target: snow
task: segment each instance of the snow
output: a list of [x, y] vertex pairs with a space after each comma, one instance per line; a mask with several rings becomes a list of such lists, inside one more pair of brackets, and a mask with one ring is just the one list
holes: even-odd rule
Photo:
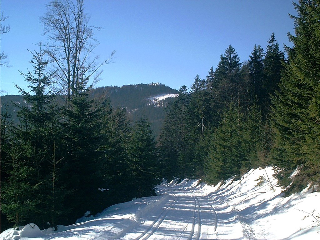
[[161, 101], [166, 99], [167, 98], [174, 98], [179, 96], [179, 94], [161, 94], [163, 95], [158, 95], [150, 98], [148, 99], [155, 101]]
[[151, 104], [158, 107], [162, 106], [161, 105], [161, 102], [166, 99], [169, 98], [175, 98], [179, 96], [179, 94], [160, 94], [162, 95], [152, 96], [154, 97], [149, 97], [148, 99], [150, 102], [150, 106]]
[[166, 182], [157, 187], [157, 196], [135, 199], [129, 202], [119, 204], [109, 207], [96, 216], [89, 216], [81, 218], [72, 226], [59, 226], [57, 232], [50, 229], [40, 231], [35, 224], [30, 224], [17, 230], [13, 229], [8, 229], [0, 235], [0, 239], [36, 239], [40, 240], [49, 239], [55, 240], [62, 239], [76, 240], [81, 239], [188, 239], [320, 239], [320, 193], [306, 189], [299, 193], [286, 197], [282, 195], [283, 189], [277, 185], [277, 180], [273, 177], [274, 171], [272, 167], [253, 169], [238, 180], [229, 180], [212, 187], [197, 180], [189, 180]]
[[31, 223], [24, 226], [19, 235], [21, 236], [19, 237], [32, 238], [36, 238], [42, 236], [43, 234], [40, 230], [38, 226], [36, 224], [32, 223]]

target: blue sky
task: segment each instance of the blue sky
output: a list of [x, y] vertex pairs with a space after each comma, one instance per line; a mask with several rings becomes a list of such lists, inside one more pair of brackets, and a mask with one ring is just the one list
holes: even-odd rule
[[[190, 88], [197, 73], [204, 79], [212, 66], [216, 68], [221, 56], [230, 44], [234, 47], [242, 61], [247, 61], [256, 43], [266, 49], [267, 42], [273, 31], [281, 47], [285, 44], [290, 45], [287, 35], [288, 32], [294, 33], [294, 25], [288, 14], [296, 14], [291, 0], [85, 0], [85, 8], [90, 18], [90, 25], [101, 27], [100, 31], [95, 32], [95, 37], [100, 43], [93, 55], [99, 55], [101, 60], [108, 59], [112, 51], [116, 51], [112, 63], [104, 66], [100, 82], [95, 86], [120, 86], [130, 84], [158, 82], [165, 84], [178, 90], [183, 84]], [[40, 21], [40, 17], [45, 15], [46, 6], [51, 0], [1, 0], [1, 12], [9, 18], [5, 21], [11, 28], [10, 32], [2, 36], [1, 48], [8, 56], [9, 67], [2, 67], [1, 72], [1, 86], [2, 94], [18, 94], [15, 84], [26, 89], [26, 84], [19, 71], [26, 73], [31, 68], [30, 61], [32, 57], [28, 50], [38, 50], [37, 43], [46, 42], [46, 38], [43, 34], [43, 25]]]

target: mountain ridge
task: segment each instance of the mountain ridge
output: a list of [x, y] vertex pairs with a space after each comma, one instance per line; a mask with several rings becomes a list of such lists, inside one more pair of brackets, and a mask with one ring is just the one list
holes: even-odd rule
[[[124, 85], [120, 87], [116, 86], [105, 86], [92, 89], [89, 93], [93, 99], [104, 98], [109, 98], [112, 108], [126, 108], [129, 118], [134, 122], [142, 118], [147, 118], [150, 123], [155, 136], [158, 137], [166, 114], [165, 109], [169, 103], [173, 101], [178, 94], [178, 90], [173, 89], [161, 83], [154, 83], [142, 84]], [[11, 119], [16, 123], [18, 122], [17, 113], [19, 110], [19, 106], [23, 106], [27, 103], [24, 100], [22, 95], [6, 95], [1, 97], [1, 112], [11, 115]], [[167, 98], [160, 98], [157, 96], [164, 96], [167, 95]]]

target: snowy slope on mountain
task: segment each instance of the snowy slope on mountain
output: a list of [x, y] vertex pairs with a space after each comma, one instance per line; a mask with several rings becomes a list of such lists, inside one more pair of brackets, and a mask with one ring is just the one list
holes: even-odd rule
[[320, 194], [316, 192], [312, 193], [306, 190], [300, 193], [285, 197], [281, 195], [282, 190], [273, 176], [273, 168], [269, 168], [252, 170], [237, 181], [229, 180], [214, 186], [207, 185], [195, 180], [185, 180], [179, 183], [171, 182], [160, 185], [157, 190], [158, 196], [143, 198], [120, 204], [111, 207], [94, 217], [80, 219], [76, 224], [69, 226], [59, 226], [57, 233], [49, 230], [41, 231], [33, 224], [25, 226], [22, 230], [9, 229], [0, 235], [0, 239], [121, 239], [320, 239]]
[[179, 94], [160, 94], [162, 95], [153, 96], [148, 98], [149, 102], [149, 105], [153, 105], [158, 107], [162, 106], [163, 101], [168, 98], [175, 98], [179, 96]]

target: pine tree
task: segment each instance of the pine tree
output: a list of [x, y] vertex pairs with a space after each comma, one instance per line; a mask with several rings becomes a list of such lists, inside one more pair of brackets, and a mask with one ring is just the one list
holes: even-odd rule
[[229, 110], [225, 112], [219, 126], [208, 138], [209, 144], [207, 157], [205, 161], [205, 177], [207, 181], [214, 184], [223, 179], [227, 179], [234, 176], [240, 176], [240, 174], [248, 170], [253, 166], [257, 166], [258, 158], [258, 153], [261, 146], [260, 132], [261, 126], [261, 116], [257, 108], [253, 107], [245, 113], [237, 108], [239, 107], [232, 103], [229, 108]]
[[278, 42], [276, 40], [274, 33], [272, 33], [271, 37], [270, 37], [265, 55], [264, 64], [264, 80], [262, 84], [263, 90], [263, 95], [262, 95], [264, 103], [262, 107], [264, 117], [270, 113], [271, 99], [272, 96], [276, 94], [274, 93], [279, 90], [279, 85], [282, 74], [284, 68], [285, 60], [284, 53], [280, 50]]
[[299, 165], [303, 166], [300, 176], [305, 179], [319, 181], [319, 157], [318, 159], [319, 147], [319, 121], [320, 117], [319, 112], [319, 86], [320, 74], [318, 70], [320, 67], [320, 27], [320, 4], [319, 0], [302, 0], [294, 4], [299, 16], [292, 16], [295, 23], [295, 32], [296, 36], [290, 35], [290, 39], [293, 43], [294, 47], [288, 50], [289, 58], [289, 63], [285, 69], [285, 73], [281, 80], [280, 89], [273, 101], [274, 105], [273, 114], [273, 124], [275, 132], [275, 158], [278, 165], [287, 169], [292, 169]]
[[[0, 160], [0, 219], [1, 223], [0, 230], [5, 229], [10, 226], [7, 218], [4, 214], [3, 215], [1, 203], [2, 205], [2, 189], [3, 183], [7, 182], [8, 180], [9, 175], [9, 171], [7, 168], [9, 164], [4, 164], [8, 162], [9, 162], [9, 158], [10, 140], [10, 127], [12, 127], [12, 123], [10, 120], [10, 114], [8, 114], [7, 107], [3, 105], [2, 106], [0, 118], [0, 155], [1, 153]], [[2, 101], [1, 104], [3, 104]], [[1, 97], [0, 100], [1, 102]]]
[[171, 179], [174, 177], [179, 177], [183, 178], [186, 174], [186, 169], [188, 169], [188, 161], [181, 156], [184, 154], [188, 155], [188, 144], [187, 140], [190, 132], [188, 127], [188, 123], [187, 119], [188, 115], [188, 106], [190, 102], [190, 95], [187, 91], [187, 88], [184, 86], [180, 88], [180, 93], [178, 97], [168, 108], [168, 112], [165, 119], [163, 129], [160, 135], [159, 143], [160, 153], [161, 157], [160, 162], [162, 170], [162, 177], [167, 179]]
[[66, 208], [72, 210], [72, 213], [69, 220], [71, 222], [78, 218], [83, 216], [84, 213], [88, 211], [95, 213], [100, 209], [96, 209], [98, 200], [96, 195], [99, 195], [99, 188], [103, 178], [102, 178], [100, 157], [101, 153], [99, 149], [101, 141], [99, 112], [94, 106], [93, 101], [89, 99], [88, 93], [85, 91], [76, 96], [72, 97], [69, 105], [65, 107], [63, 115], [64, 119], [62, 123], [62, 140], [63, 148], [61, 149], [64, 153], [63, 158], [63, 171], [62, 180], [66, 185], [67, 194], [64, 203]]
[[107, 114], [102, 129], [103, 141], [101, 147], [104, 153], [103, 160], [103, 171], [104, 175], [103, 181], [105, 184], [104, 188], [107, 189], [106, 196], [108, 205], [131, 200], [133, 198], [131, 189], [129, 187], [131, 178], [130, 178], [129, 155], [128, 151], [131, 137], [131, 126], [125, 109], [117, 109], [113, 110]]
[[51, 182], [50, 178], [51, 168], [49, 162], [53, 156], [55, 135], [56, 129], [55, 130], [56, 113], [52, 104], [53, 97], [50, 93], [51, 79], [51, 74], [46, 72], [46, 67], [49, 62], [44, 59], [45, 54], [40, 45], [40, 52], [31, 52], [33, 56], [32, 62], [34, 71], [24, 75], [27, 82], [29, 83], [30, 93], [18, 87], [23, 95], [28, 106], [21, 108], [18, 114], [20, 121], [20, 125], [12, 129], [12, 133], [10, 147], [7, 158], [6, 166], [8, 177], [4, 190], [3, 199], [3, 209], [9, 220], [13, 221], [16, 225], [24, 223], [32, 219], [35, 222], [41, 227], [47, 226], [46, 223], [52, 221], [57, 214], [51, 210], [55, 205], [52, 201]]
[[154, 194], [154, 188], [158, 182], [157, 153], [156, 148], [156, 144], [151, 130], [150, 125], [147, 120], [142, 118], [137, 122], [133, 128], [132, 135], [129, 148], [129, 156], [130, 160], [129, 165], [131, 175], [131, 179], [130, 183], [131, 187], [131, 191], [134, 191], [135, 197], [148, 196]]
[[198, 74], [195, 79], [194, 83], [191, 88], [191, 94], [189, 110], [190, 119], [191, 123], [194, 127], [195, 133], [198, 136], [204, 132], [204, 127], [208, 128], [210, 125], [215, 125], [214, 121], [217, 119], [217, 112], [214, 108], [214, 100], [207, 84], [205, 79], [200, 79]]
[[250, 56], [249, 63], [249, 69], [250, 83], [252, 91], [252, 96], [253, 98], [261, 108], [265, 106], [265, 102], [266, 94], [263, 87], [264, 79], [265, 78], [264, 73], [264, 64], [263, 62], [264, 52], [260, 45], [255, 45], [253, 50]]
[[213, 85], [215, 84], [214, 77], [214, 72], [213, 67], [211, 67], [206, 78], [206, 83], [208, 87], [206, 88], [211, 89], [212, 89]]
[[236, 102], [238, 106], [242, 105], [246, 101], [242, 98], [246, 97], [246, 91], [247, 87], [244, 81], [243, 77], [241, 73], [241, 65], [239, 57], [234, 48], [230, 45], [226, 50], [224, 54], [220, 56], [220, 61], [214, 75], [213, 95], [215, 99], [217, 109], [219, 109], [222, 113], [224, 109], [227, 109], [231, 102]]

